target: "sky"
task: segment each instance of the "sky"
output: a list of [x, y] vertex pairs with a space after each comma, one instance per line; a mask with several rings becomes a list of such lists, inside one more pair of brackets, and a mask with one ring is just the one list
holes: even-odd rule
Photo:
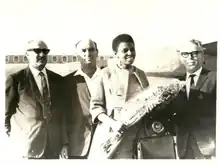
[[74, 44], [79, 40], [85, 37], [89, 37], [95, 40], [98, 44], [100, 54], [112, 54], [111, 43], [113, 38], [120, 33], [128, 33], [132, 35], [136, 43], [136, 47], [137, 53], [148, 53], [152, 50], [164, 47], [172, 47], [184, 40], [196, 38], [205, 43], [218, 40], [216, 36], [218, 28], [215, 24], [217, 14], [220, 4], [218, 0], [138, 0], [6, 0], [0, 0], [0, 8], [1, 30], [1, 40], [3, 47], [1, 50], [5, 55], [12, 54], [24, 54], [24, 49], [28, 40], [35, 39], [42, 39], [47, 43], [51, 50], [50, 54], [74, 54]]

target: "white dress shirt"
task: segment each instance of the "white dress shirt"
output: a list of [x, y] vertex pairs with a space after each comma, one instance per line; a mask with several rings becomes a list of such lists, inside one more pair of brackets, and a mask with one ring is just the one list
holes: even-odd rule
[[192, 74], [196, 76], [193, 77], [195, 86], [196, 86], [200, 75], [202, 70], [202, 66], [201, 68], [197, 70], [197, 71], [193, 73], [188, 73], [187, 71], [186, 78], [186, 86], [187, 98], [189, 98], [190, 88], [190, 79], [191, 81], [190, 75], [192, 75]]
[[78, 69], [74, 75], [75, 76], [79, 75], [83, 76], [85, 80], [88, 87], [90, 94], [92, 89], [92, 84], [96, 77], [100, 75], [101, 69], [97, 67], [96, 71], [95, 72], [91, 78], [86, 74], [83, 72], [81, 68]]
[[[47, 73], [45, 68], [41, 71], [40, 71], [36, 69], [31, 66], [29, 66], [34, 78], [38, 88], [41, 94], [43, 93], [43, 91], [41, 81], [41, 76], [38, 74], [41, 72], [43, 72], [46, 79], [48, 90], [49, 90], [49, 85]], [[49, 91], [47, 92], [51, 93]]]

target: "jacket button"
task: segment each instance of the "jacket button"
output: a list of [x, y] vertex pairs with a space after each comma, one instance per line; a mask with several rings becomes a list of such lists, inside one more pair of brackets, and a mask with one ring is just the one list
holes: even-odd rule
[[164, 129], [164, 127], [161, 122], [153, 122], [152, 124], [152, 128], [155, 133], [161, 133]]

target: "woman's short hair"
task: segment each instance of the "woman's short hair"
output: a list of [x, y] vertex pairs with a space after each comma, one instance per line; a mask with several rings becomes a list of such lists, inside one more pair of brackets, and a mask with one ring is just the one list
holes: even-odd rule
[[135, 44], [133, 39], [130, 35], [126, 34], [121, 34], [119, 35], [113, 39], [112, 46], [113, 51], [117, 52], [117, 49], [120, 43], [124, 42], [131, 43]]

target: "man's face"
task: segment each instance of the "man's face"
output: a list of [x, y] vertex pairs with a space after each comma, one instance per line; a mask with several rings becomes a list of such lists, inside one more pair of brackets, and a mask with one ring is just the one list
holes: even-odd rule
[[204, 55], [201, 49], [201, 48], [196, 45], [192, 43], [188, 43], [184, 49], [182, 49], [180, 54], [181, 58], [180, 56], [181, 61], [184, 65], [187, 72], [192, 73], [193, 73], [198, 70], [202, 66], [204, 59]]
[[77, 48], [77, 53], [79, 56], [80, 63], [83, 65], [91, 64], [96, 65], [96, 59], [98, 55], [98, 51], [96, 46], [94, 42], [90, 40], [86, 40], [84, 41], [80, 41], [80, 44], [79, 42], [77, 46], [76, 50]]
[[35, 68], [39, 70], [42, 70], [45, 66], [47, 63], [47, 58], [49, 51], [50, 51], [45, 43], [41, 41], [33, 41], [29, 46], [27, 51], [26, 52], [26, 56], [29, 62], [29, 66], [30, 65]]
[[117, 50], [116, 55], [118, 58], [121, 65], [128, 66], [132, 65], [135, 59], [136, 54], [135, 47], [133, 43], [123, 42], [121, 42], [118, 46]]

